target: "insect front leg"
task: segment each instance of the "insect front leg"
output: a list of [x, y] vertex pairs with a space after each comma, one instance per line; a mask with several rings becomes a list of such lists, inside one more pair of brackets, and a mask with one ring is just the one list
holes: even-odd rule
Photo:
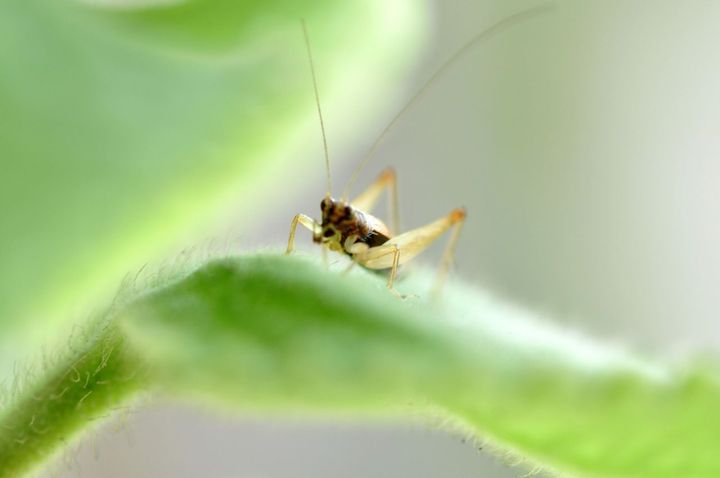
[[298, 224], [313, 232], [317, 229], [318, 225], [315, 220], [308, 216], [303, 214], [297, 214], [292, 220], [286, 252], [286, 254], [291, 253], [294, 249], [294, 243], [296, 231]]
[[399, 215], [398, 204], [397, 177], [393, 168], [386, 168], [368, 188], [350, 202], [354, 207], [362, 211], [371, 212], [378, 200], [384, 189], [388, 188], [389, 196], [389, 201], [390, 223], [392, 234], [397, 234], [399, 230]]

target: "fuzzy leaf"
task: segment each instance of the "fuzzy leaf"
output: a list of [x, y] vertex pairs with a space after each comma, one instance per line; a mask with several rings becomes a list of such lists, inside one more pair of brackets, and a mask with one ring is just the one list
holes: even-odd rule
[[[437, 413], [438, 408], [502, 450], [511, 450], [537, 465], [578, 476], [637, 477], [711, 477], [720, 475], [718, 404], [720, 390], [714, 379], [700, 374], [687, 376], [552, 325], [546, 320], [500, 302], [478, 288], [452, 283], [443, 301], [419, 299], [396, 300], [377, 278], [363, 272], [342, 277], [306, 260], [272, 255], [215, 261], [172, 286], [147, 296], [124, 313], [121, 323], [132, 349], [146, 359], [156, 386], [176, 394], [208, 399], [238, 408], [283, 413], [400, 414]], [[404, 291], [424, 295], [428, 285], [427, 274], [416, 273], [403, 285]]]

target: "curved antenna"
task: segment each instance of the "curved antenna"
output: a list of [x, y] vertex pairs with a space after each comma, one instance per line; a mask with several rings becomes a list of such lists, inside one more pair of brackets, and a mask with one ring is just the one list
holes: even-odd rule
[[311, 72], [315, 98], [322, 136], [324, 150], [327, 181], [327, 189], [326, 196], [330, 198], [331, 192], [331, 185], [330, 166], [328, 148], [326, 134], [320, 102], [315, 70], [307, 28], [305, 20], [301, 18], [301, 24]]
[[400, 118], [424, 95], [432, 84], [476, 44], [493, 36], [521, 22], [538, 16], [554, 9], [554, 3], [546, 3], [541, 5], [509, 16], [499, 21], [472, 37], [455, 52], [450, 58], [445, 61], [410, 99], [388, 124], [373, 143], [364, 159], [360, 163], [353, 172], [349, 181], [343, 192], [343, 200], [347, 200], [351, 188], [356, 181], [361, 170], [375, 154], [383, 139]]

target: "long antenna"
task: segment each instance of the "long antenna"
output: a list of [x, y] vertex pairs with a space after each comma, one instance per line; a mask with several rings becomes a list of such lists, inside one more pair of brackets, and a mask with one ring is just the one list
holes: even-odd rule
[[328, 148], [326, 135], [322, 112], [320, 102], [318, 89], [314, 65], [310, 43], [305, 20], [301, 18], [301, 23], [306, 47], [311, 73], [317, 110], [319, 118], [322, 135], [325, 159], [327, 182], [327, 191], [326, 196], [330, 198], [331, 192], [331, 185], [330, 166]]
[[472, 37], [464, 44], [448, 59], [442, 64], [395, 116], [380, 134], [370, 148], [367, 154], [354, 171], [343, 193], [343, 199], [347, 200], [351, 188], [358, 178], [359, 174], [362, 169], [376, 153], [379, 146], [386, 135], [403, 115], [424, 95], [432, 84], [474, 46], [478, 43], [486, 40], [512, 26], [545, 13], [554, 9], [554, 3], [547, 3], [509, 16], [499, 21]]

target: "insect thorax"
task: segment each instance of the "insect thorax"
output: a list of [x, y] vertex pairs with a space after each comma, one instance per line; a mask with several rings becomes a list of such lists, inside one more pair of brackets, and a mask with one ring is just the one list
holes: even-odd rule
[[318, 243], [325, 242], [337, 242], [341, 247], [349, 237], [356, 236], [358, 242], [367, 244], [371, 247], [379, 246], [389, 240], [389, 235], [380, 221], [373, 217], [353, 207], [347, 203], [327, 197], [321, 203], [322, 219], [320, 228], [314, 236], [314, 241]]

